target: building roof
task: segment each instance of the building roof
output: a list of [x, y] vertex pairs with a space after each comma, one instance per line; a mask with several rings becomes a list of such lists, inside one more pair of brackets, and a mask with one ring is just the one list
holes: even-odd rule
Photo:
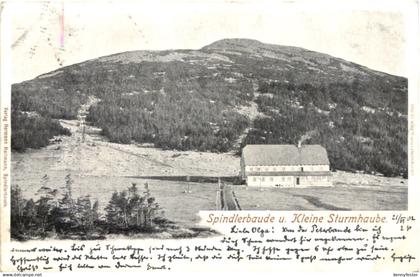
[[332, 176], [331, 172], [329, 171], [302, 171], [304, 172], [298, 171], [269, 171], [271, 172], [262, 171], [264, 172], [258, 171], [254, 172], [248, 172], [247, 175], [252, 177], [255, 176]]
[[329, 164], [328, 154], [325, 148], [320, 145], [303, 145], [299, 147], [295, 145], [246, 145], [242, 151], [242, 155], [245, 165], [325, 165]]

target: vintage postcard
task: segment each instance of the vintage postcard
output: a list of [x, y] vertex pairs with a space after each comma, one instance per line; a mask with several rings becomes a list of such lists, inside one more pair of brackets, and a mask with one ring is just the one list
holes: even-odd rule
[[39, 273], [122, 272], [134, 274], [141, 272], [301, 272], [305, 274], [324, 272], [387, 274], [391, 276], [417, 276], [420, 262], [419, 187], [419, 62], [419, 5], [416, 1], [293, 1], [160, 0], [156, 1], [1, 1], [1, 65], [1, 201], [0, 266], [4, 276], [34, 276]]

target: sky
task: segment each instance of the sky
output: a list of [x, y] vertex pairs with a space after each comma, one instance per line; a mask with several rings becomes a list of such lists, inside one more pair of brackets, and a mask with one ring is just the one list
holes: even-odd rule
[[222, 38], [250, 38], [269, 43], [302, 47], [311, 50], [329, 54], [381, 71], [396, 75], [407, 76], [409, 59], [407, 50], [410, 40], [410, 33], [407, 9], [404, 5], [396, 6], [390, 1], [366, 1], [371, 4], [343, 1], [338, 7], [331, 2], [307, 1], [272, 2], [268, 1], [224, 1], [220, 0], [194, 1], [162, 1], [116, 2], [37, 2], [18, 4], [9, 4], [6, 8], [9, 21], [12, 71], [12, 83], [30, 79], [58, 68], [98, 57], [131, 50], [198, 49]]

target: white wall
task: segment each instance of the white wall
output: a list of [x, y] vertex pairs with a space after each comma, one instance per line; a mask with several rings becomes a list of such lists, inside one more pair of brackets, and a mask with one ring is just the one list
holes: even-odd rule
[[[247, 176], [246, 180], [248, 186], [259, 187], [298, 187], [319, 186], [332, 186], [332, 181], [330, 176]], [[297, 178], [299, 178], [299, 186], [297, 183]]]
[[[329, 165], [298, 165], [296, 166], [245, 166], [245, 170], [248, 172], [262, 172], [266, 171], [271, 172], [275, 171], [273, 172], [298, 171], [302, 171], [302, 167], [304, 172], [305, 171], [328, 171], [330, 170]], [[242, 167], [243, 169], [243, 164]]]

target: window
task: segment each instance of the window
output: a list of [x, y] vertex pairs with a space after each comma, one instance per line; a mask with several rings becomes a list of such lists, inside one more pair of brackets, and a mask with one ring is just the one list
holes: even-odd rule
[[253, 182], [256, 182], [256, 178], [254, 176], [253, 178]]
[[273, 177], [270, 177], [270, 181], [272, 182], [273, 181]]
[[261, 180], [263, 183], [265, 181], [265, 177], [262, 177]]
[[301, 172], [305, 171], [304, 170], [303, 166], [302, 168], [301, 166]]

